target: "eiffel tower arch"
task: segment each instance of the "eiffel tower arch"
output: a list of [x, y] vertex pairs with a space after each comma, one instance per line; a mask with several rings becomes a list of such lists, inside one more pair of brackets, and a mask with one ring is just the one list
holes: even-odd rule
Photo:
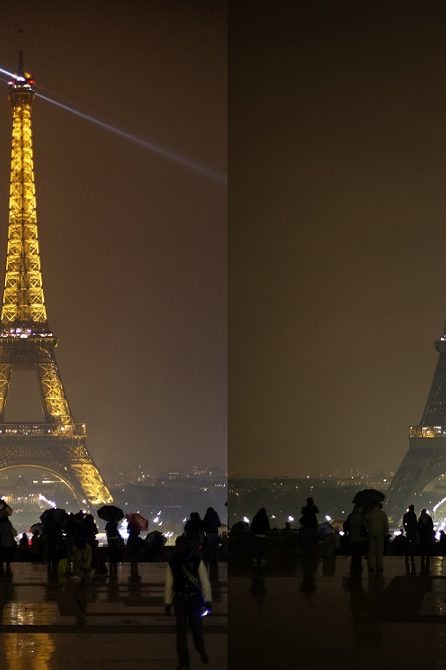
[[446, 496], [446, 326], [445, 331], [435, 345], [436, 349], [439, 355], [432, 384], [420, 423], [409, 428], [409, 448], [395, 475], [387, 492], [388, 508], [389, 514], [395, 523], [400, 523], [401, 517], [409, 504], [414, 504], [416, 508], [426, 507], [431, 511], [438, 504], [445, 504], [443, 500]]
[[[86, 426], [75, 422], [70, 408], [57, 363], [55, 352], [58, 340], [49, 327], [42, 280], [38, 233], [34, 176], [31, 115], [35, 84], [31, 74], [24, 70], [21, 53], [18, 72], [9, 84], [9, 98], [12, 109], [12, 136], [8, 234], [5, 281], [0, 322], [0, 471], [12, 468], [35, 467], [50, 471], [64, 482], [80, 503], [97, 505], [113, 501], [110, 492], [86, 447]], [[38, 377], [43, 422], [5, 422], [5, 415], [11, 374], [18, 370], [32, 370]]]

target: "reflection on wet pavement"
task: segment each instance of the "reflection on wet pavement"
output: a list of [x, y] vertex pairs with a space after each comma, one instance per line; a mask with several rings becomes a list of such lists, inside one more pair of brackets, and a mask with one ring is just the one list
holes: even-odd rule
[[[149, 667], [155, 670], [166, 670], [176, 666], [174, 618], [164, 615], [163, 592], [165, 564], [141, 564], [141, 583], [130, 582], [126, 566], [121, 567], [118, 581], [109, 583], [107, 577], [87, 583], [72, 583], [68, 580], [52, 583], [47, 583], [46, 566], [39, 564], [15, 564], [13, 580], [0, 581], [0, 670], [106, 670], [134, 670]], [[219, 586], [215, 590], [214, 614], [205, 623], [205, 634], [212, 666], [220, 670], [227, 667], [227, 582], [225, 566], [221, 566]]]
[[30, 634], [26, 636], [8, 633], [1, 636], [1, 647], [5, 663], [0, 666], [12, 670], [48, 670], [52, 669], [51, 662], [55, 648], [55, 642], [51, 635], [47, 634]]
[[[386, 557], [384, 575], [367, 572], [367, 563], [360, 574], [350, 575], [348, 557], [332, 558], [328, 560], [303, 559], [292, 572], [277, 565], [269, 567], [267, 563], [255, 573], [256, 584], [262, 583], [261, 593], [252, 589], [253, 570], [245, 573], [233, 571], [230, 575], [231, 598], [229, 611], [230, 629], [230, 670], [254, 667], [258, 670], [280, 667], [339, 667], [345, 670], [366, 670], [404, 667], [410, 670], [437, 670], [446, 666], [446, 558], [440, 557], [432, 558], [428, 573], [422, 571], [418, 558], [407, 572], [404, 557]], [[246, 621], [257, 635], [246, 635]]]

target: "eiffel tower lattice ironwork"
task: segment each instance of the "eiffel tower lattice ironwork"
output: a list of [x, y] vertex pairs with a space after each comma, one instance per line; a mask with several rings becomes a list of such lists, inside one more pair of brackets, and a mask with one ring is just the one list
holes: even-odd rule
[[[34, 178], [31, 115], [35, 83], [30, 74], [24, 70], [21, 55], [18, 73], [9, 84], [9, 98], [12, 108], [12, 139], [8, 234], [5, 282], [0, 324], [0, 470], [15, 467], [39, 467], [51, 472], [64, 482], [78, 500], [95, 505], [111, 502], [112, 498], [106, 485], [87, 449], [85, 424], [75, 423], [62, 382], [54, 351], [58, 341], [49, 328], [43, 290], [38, 234]], [[32, 370], [37, 373], [40, 389], [44, 421], [39, 423], [5, 423], [5, 411], [11, 374], [15, 370]]]
[[409, 504], [414, 504], [416, 508], [427, 507], [431, 509], [436, 503], [445, 502], [446, 490], [446, 325], [444, 333], [435, 344], [439, 356], [427, 402], [419, 425], [409, 427], [409, 448], [395, 475], [387, 492], [388, 508], [389, 514], [396, 523], [400, 522], [402, 516]]

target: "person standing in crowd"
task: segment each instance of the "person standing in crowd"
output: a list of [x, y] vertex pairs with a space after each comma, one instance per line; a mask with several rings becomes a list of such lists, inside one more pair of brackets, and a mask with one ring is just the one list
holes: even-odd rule
[[62, 530], [60, 524], [52, 517], [47, 517], [43, 523], [42, 539], [43, 543], [45, 559], [47, 563], [47, 573], [50, 580], [57, 578], [57, 566], [62, 554], [63, 540]]
[[40, 531], [37, 529], [35, 529], [32, 534], [30, 551], [31, 561], [37, 562], [42, 560], [42, 555], [43, 551], [42, 544], [42, 537]]
[[428, 513], [426, 509], [422, 509], [418, 522], [418, 530], [420, 538], [421, 568], [421, 572], [429, 573], [430, 569], [430, 558], [432, 551], [432, 547], [434, 540], [434, 527], [432, 518]]
[[0, 514], [0, 576], [12, 577], [11, 563], [14, 559], [17, 546], [15, 538], [17, 533], [13, 527], [9, 518], [6, 514]]
[[270, 530], [270, 523], [266, 509], [263, 506], [254, 516], [250, 525], [250, 531], [254, 536], [253, 555], [254, 565], [258, 568], [262, 567], [265, 560], [266, 540], [265, 536], [269, 534]]
[[105, 531], [107, 539], [109, 567], [109, 574], [110, 580], [114, 581], [117, 580], [117, 567], [122, 557], [123, 544], [123, 539], [118, 530], [118, 522], [113, 520], [106, 522]]
[[317, 533], [318, 525], [317, 514], [319, 514], [319, 508], [316, 506], [312, 497], [308, 497], [306, 500], [306, 505], [302, 507], [300, 522], [302, 528], [303, 546], [303, 550], [304, 556], [314, 556], [317, 540]]
[[254, 516], [251, 523], [250, 528], [251, 533], [258, 535], [267, 535], [270, 530], [270, 523], [266, 509], [267, 508], [262, 507]]
[[203, 557], [208, 567], [211, 580], [214, 582], [218, 580], [218, 552], [219, 534], [218, 534], [221, 523], [220, 519], [216, 511], [211, 506], [207, 510], [203, 519], [203, 528], [205, 535]]
[[94, 570], [97, 570], [97, 549], [98, 543], [96, 539], [97, 532], [99, 532], [93, 516], [92, 514], [86, 513], [82, 521], [84, 528], [86, 542], [90, 545], [92, 557], [91, 564]]
[[190, 666], [190, 659], [187, 641], [187, 627], [190, 627], [195, 648], [199, 654], [203, 663], [209, 662], [204, 643], [202, 620], [203, 615], [210, 612], [212, 599], [211, 588], [205, 564], [198, 555], [192, 553], [186, 536], [179, 536], [176, 540], [175, 552], [166, 569], [165, 594], [165, 610], [167, 615], [171, 614], [172, 603], [175, 611], [176, 625], [177, 652], [179, 660], [179, 666], [177, 670], [187, 670]]
[[184, 527], [184, 534], [188, 540], [192, 551], [201, 557], [203, 551], [204, 539], [203, 523], [198, 512], [192, 512]]
[[376, 570], [379, 574], [383, 572], [383, 565], [384, 543], [389, 531], [389, 525], [387, 516], [383, 509], [380, 508], [380, 503], [375, 501], [370, 511], [366, 514], [365, 523], [368, 535], [368, 567], [370, 573]]
[[[407, 511], [403, 516], [403, 527], [406, 534], [406, 566], [411, 572], [415, 573], [415, 566], [414, 557], [418, 534], [418, 523], [413, 504], [410, 504]], [[409, 559], [410, 561], [410, 567], [409, 564]]]
[[85, 535], [83, 536], [79, 534], [73, 547], [72, 560], [73, 558], [73, 579], [89, 578], [94, 574], [94, 570], [92, 566], [92, 552], [91, 545], [86, 540]]
[[130, 563], [130, 580], [139, 580], [138, 563], [140, 549], [143, 543], [140, 536], [141, 531], [140, 528], [129, 523], [128, 526], [128, 536], [127, 541], [128, 555]]
[[350, 574], [356, 574], [362, 572], [362, 557], [366, 549], [367, 537], [367, 531], [365, 527], [364, 510], [361, 505], [356, 504], [352, 512], [346, 520], [343, 527], [348, 536], [350, 543], [351, 558], [350, 567]]

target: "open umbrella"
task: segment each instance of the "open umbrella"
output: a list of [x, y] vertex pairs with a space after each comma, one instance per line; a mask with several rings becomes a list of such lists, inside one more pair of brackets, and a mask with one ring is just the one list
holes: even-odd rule
[[49, 521], [53, 521], [55, 523], [59, 525], [63, 525], [67, 517], [67, 513], [64, 509], [55, 507], [57, 508], [50, 508], [45, 510], [40, 516], [40, 518], [43, 524]]
[[113, 505], [108, 504], [103, 506], [97, 510], [97, 514], [99, 518], [108, 522], [111, 521], [115, 521], [117, 522], [124, 518], [124, 512], [119, 508]]
[[30, 528], [31, 533], [33, 533], [36, 531], [38, 531], [39, 535], [41, 535], [43, 531], [43, 524], [41, 523], [34, 523]]
[[149, 527], [149, 523], [148, 520], [138, 513], [129, 513], [125, 515], [128, 522], [128, 525], [133, 527], [142, 531], [147, 531]]
[[370, 505], [376, 502], [381, 502], [385, 499], [385, 495], [381, 492], [374, 489], [366, 489], [360, 491], [355, 495], [353, 499], [353, 503], [359, 505], [363, 506]]

